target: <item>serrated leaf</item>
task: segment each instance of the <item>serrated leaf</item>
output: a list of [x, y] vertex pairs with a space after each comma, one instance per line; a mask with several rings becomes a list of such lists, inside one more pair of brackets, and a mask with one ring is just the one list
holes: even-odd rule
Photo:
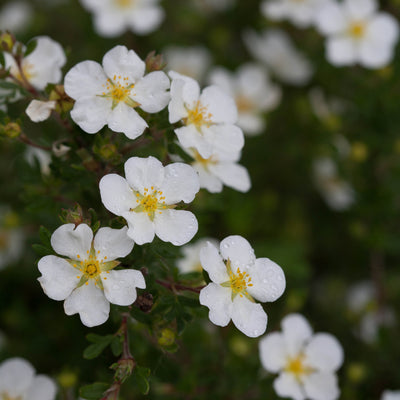
[[24, 53], [24, 57], [26, 57], [30, 54], [36, 49], [37, 45], [37, 39], [31, 39], [27, 44], [26, 49]]
[[79, 393], [81, 397], [86, 399], [89, 400], [96, 400], [102, 398], [104, 393], [110, 386], [110, 385], [106, 383], [97, 382], [92, 384], [81, 387]]

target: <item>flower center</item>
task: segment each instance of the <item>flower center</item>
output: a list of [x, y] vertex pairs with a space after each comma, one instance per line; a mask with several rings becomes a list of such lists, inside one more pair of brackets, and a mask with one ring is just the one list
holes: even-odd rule
[[16, 67], [12, 68], [11, 72], [12, 72], [16, 79], [23, 83], [24, 83], [24, 78], [28, 81], [33, 78], [35, 74], [34, 71], [34, 65], [30, 63], [23, 59], [21, 67], [22, 71], [22, 75], [18, 67]]
[[247, 288], [253, 286], [252, 282], [251, 284], [252, 279], [248, 273], [241, 271], [239, 267], [237, 268], [236, 273], [233, 272], [231, 266], [231, 261], [228, 259], [226, 263], [226, 266], [229, 277], [228, 281], [221, 283], [221, 286], [230, 288], [232, 291], [232, 302], [239, 293], [240, 298], [244, 296], [250, 300], [250, 301], [254, 302], [254, 300], [247, 291]]
[[192, 148], [191, 149], [193, 153], [192, 157], [194, 158], [196, 162], [201, 164], [205, 170], [211, 164], [216, 164], [217, 162], [217, 161], [214, 156], [212, 156], [208, 158], [203, 158], [196, 149]]
[[134, 0], [114, 0], [115, 3], [118, 7], [123, 8], [129, 8], [134, 2]]
[[212, 114], [208, 112], [207, 107], [202, 105], [200, 101], [197, 101], [192, 109], [188, 110], [188, 115], [186, 119], [186, 125], [191, 124], [195, 125], [198, 130], [202, 125], [206, 125], [208, 127], [212, 124], [211, 117], [212, 119]]
[[6, 392], [1, 392], [0, 395], [0, 400], [21, 400], [21, 396], [13, 397], [12, 397]]
[[349, 33], [353, 38], [358, 39], [362, 38], [365, 34], [366, 29], [365, 24], [364, 22], [354, 22], [356, 23], [352, 23], [349, 28]]
[[101, 97], [111, 98], [112, 102], [112, 108], [113, 110], [121, 101], [132, 107], [136, 107], [140, 104], [130, 98], [131, 91], [135, 84], [129, 84], [129, 78], [120, 76], [114, 75], [112, 79], [108, 78], [105, 85], [103, 83], [104, 90], [101, 95]]
[[144, 193], [134, 192], [136, 199], [137, 206], [134, 208], [130, 208], [130, 211], [135, 212], [143, 212], [147, 213], [148, 217], [153, 221], [157, 211], [160, 215], [163, 209], [170, 208], [174, 208], [176, 205], [165, 205], [165, 196], [162, 196], [164, 192], [156, 190], [153, 186], [149, 189], [144, 187]]
[[287, 365], [286, 363], [285, 371], [294, 375], [297, 380], [301, 380], [304, 375], [308, 375], [312, 373], [314, 371], [312, 367], [307, 366], [304, 362], [304, 358], [305, 358], [303, 354], [299, 354], [297, 357], [293, 358], [288, 358]]
[[253, 105], [251, 101], [246, 97], [242, 95], [237, 97], [236, 97], [235, 101], [239, 113], [242, 113], [250, 111], [252, 108], [253, 110]]

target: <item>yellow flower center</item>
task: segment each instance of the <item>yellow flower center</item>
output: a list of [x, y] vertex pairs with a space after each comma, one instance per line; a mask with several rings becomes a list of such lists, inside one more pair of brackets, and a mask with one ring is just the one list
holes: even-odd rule
[[207, 107], [202, 105], [200, 101], [197, 101], [192, 109], [188, 110], [188, 115], [185, 122], [187, 125], [191, 124], [195, 125], [198, 130], [202, 125], [206, 125], [208, 127], [212, 124], [211, 120], [212, 116], [212, 114], [208, 112]]
[[250, 100], [250, 99], [244, 96], [237, 96], [235, 100], [238, 111], [240, 113], [248, 112], [254, 108], [253, 104]]
[[[24, 83], [24, 78], [29, 81], [33, 78], [35, 74], [34, 71], [34, 65], [29, 63], [25, 60], [23, 60], [21, 65], [22, 73], [21, 75], [21, 72], [17, 66], [16, 66], [11, 69], [11, 73], [15, 76], [16, 79], [22, 83]], [[23, 79], [22, 74], [24, 77]]]
[[217, 162], [217, 161], [214, 156], [212, 156], [208, 158], [203, 158], [196, 149], [192, 148], [191, 149], [193, 153], [192, 157], [194, 158], [196, 162], [201, 164], [205, 170], [211, 164], [216, 164]]
[[0, 400], [21, 400], [21, 396], [13, 397], [12, 397], [6, 392], [1, 392], [0, 395]]
[[123, 8], [129, 8], [134, 2], [134, 0], [114, 0], [115, 3], [118, 7]]
[[163, 196], [163, 192], [156, 189], [152, 186], [149, 191], [149, 189], [144, 187], [144, 193], [134, 192], [136, 199], [137, 206], [134, 208], [130, 208], [130, 212], [143, 212], [147, 213], [148, 217], [153, 221], [156, 213], [161, 214], [164, 209], [170, 208], [174, 208], [176, 205], [165, 205], [165, 196]]
[[285, 369], [285, 371], [294, 375], [297, 380], [301, 380], [304, 375], [309, 375], [315, 370], [304, 363], [304, 355], [300, 353], [297, 357], [293, 358], [288, 358], [287, 363]]
[[233, 272], [231, 266], [231, 261], [228, 259], [226, 263], [226, 266], [229, 277], [228, 281], [221, 283], [221, 286], [230, 288], [232, 291], [232, 302], [239, 293], [240, 298], [244, 296], [250, 300], [250, 301], [254, 302], [254, 300], [247, 291], [248, 287], [252, 287], [254, 285], [251, 283], [252, 279], [247, 272], [241, 271], [239, 267], [236, 269], [236, 273]]
[[136, 107], [140, 104], [136, 102], [130, 97], [132, 88], [134, 87], [134, 84], [128, 84], [129, 78], [127, 77], [123, 77], [114, 75], [112, 79], [108, 78], [106, 84], [103, 84], [104, 90], [101, 95], [101, 97], [111, 98], [112, 102], [112, 110], [121, 102], [123, 102], [132, 107]]
[[353, 38], [358, 39], [362, 38], [365, 35], [366, 27], [364, 22], [355, 22], [351, 24], [349, 28], [349, 33]]

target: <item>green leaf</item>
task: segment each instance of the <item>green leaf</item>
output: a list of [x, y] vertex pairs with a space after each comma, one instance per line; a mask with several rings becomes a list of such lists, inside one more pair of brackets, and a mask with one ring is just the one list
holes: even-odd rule
[[102, 398], [104, 393], [110, 386], [110, 385], [106, 383], [97, 382], [92, 384], [81, 387], [79, 393], [81, 397], [90, 400], [96, 400]]
[[34, 51], [37, 46], [37, 39], [31, 39], [27, 44], [26, 49], [24, 55], [24, 57], [26, 57]]
[[44, 246], [51, 247], [51, 234], [49, 230], [43, 226], [40, 226], [39, 230], [39, 234], [41, 241]]
[[150, 386], [149, 383], [148, 378], [150, 375], [150, 369], [145, 367], [136, 366], [134, 376], [133, 374], [133, 379], [138, 388], [142, 394], [147, 395], [149, 391]]
[[3, 67], [5, 67], [5, 62], [4, 53], [2, 52], [0, 52], [0, 65]]
[[50, 254], [54, 254], [54, 251], [50, 248], [47, 247], [40, 244], [33, 244], [32, 247], [36, 254], [40, 256], [45, 256]]
[[92, 334], [88, 334], [86, 337], [88, 341], [93, 342], [93, 344], [89, 345], [84, 351], [82, 356], [86, 359], [93, 359], [99, 356], [108, 345], [110, 345], [110, 344], [114, 337], [114, 335], [109, 335], [103, 336]]
[[181, 305], [188, 307], [199, 307], [201, 306], [200, 303], [198, 299], [191, 298], [184, 296], [178, 296], [178, 300]]
[[20, 86], [13, 82], [5, 81], [0, 81], [0, 87], [1, 89], [14, 90], [20, 90], [21, 88]]
[[121, 337], [119, 336], [114, 336], [113, 340], [111, 342], [111, 348], [113, 355], [117, 357], [118, 356], [122, 353], [122, 346]]

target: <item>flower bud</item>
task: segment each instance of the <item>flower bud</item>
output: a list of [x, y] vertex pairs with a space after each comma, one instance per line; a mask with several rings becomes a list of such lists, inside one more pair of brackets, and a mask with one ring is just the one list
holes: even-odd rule
[[175, 332], [169, 328], [165, 328], [160, 331], [161, 335], [158, 339], [158, 344], [163, 347], [168, 347], [174, 344], [175, 340]]
[[14, 35], [8, 32], [3, 32], [5, 33], [1, 33], [0, 38], [0, 49], [7, 52], [12, 52], [14, 45], [16, 42]]
[[14, 138], [18, 137], [21, 133], [21, 128], [19, 124], [15, 122], [10, 122], [0, 127], [0, 134], [4, 135], [10, 138]]
[[163, 70], [166, 65], [166, 64], [163, 59], [163, 55], [156, 55], [155, 51], [151, 51], [146, 57], [145, 61], [146, 67], [146, 71], [150, 72], [152, 71], [156, 71]]

